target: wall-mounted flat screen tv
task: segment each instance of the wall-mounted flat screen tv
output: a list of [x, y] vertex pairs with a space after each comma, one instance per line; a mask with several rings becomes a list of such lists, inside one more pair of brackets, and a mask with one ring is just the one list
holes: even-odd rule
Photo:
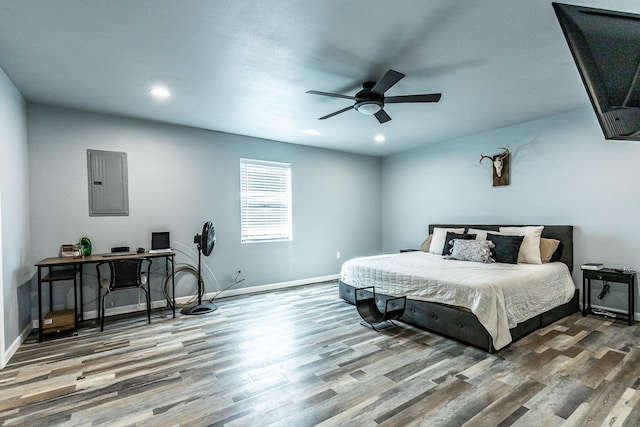
[[606, 139], [631, 140], [640, 140], [640, 15], [557, 3], [552, 4], [574, 59], [603, 132]]

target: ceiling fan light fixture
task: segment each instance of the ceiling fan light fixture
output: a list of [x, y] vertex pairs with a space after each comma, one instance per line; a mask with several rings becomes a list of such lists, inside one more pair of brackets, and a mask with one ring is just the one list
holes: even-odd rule
[[355, 105], [355, 109], [359, 112], [365, 115], [373, 115], [382, 109], [382, 104], [380, 101], [372, 100], [370, 101], [363, 101], [359, 102]]

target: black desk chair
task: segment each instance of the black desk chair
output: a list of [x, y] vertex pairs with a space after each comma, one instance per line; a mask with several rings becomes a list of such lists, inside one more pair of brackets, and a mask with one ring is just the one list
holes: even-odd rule
[[[145, 292], [145, 296], [147, 308], [148, 323], [150, 323], [150, 314], [151, 308], [149, 283], [151, 260], [146, 258], [132, 258], [130, 259], [121, 259], [102, 262], [96, 265], [99, 288], [98, 296], [101, 300], [98, 309], [98, 317], [100, 317], [100, 330], [103, 332], [105, 311], [105, 300], [106, 294], [120, 289], [135, 288], [141, 289]], [[110, 268], [110, 279], [103, 279], [101, 275], [101, 266], [108, 264]], [[143, 271], [146, 271], [146, 281], [143, 277]], [[143, 264], [147, 264], [145, 270], [143, 270]]]
[[[396, 297], [386, 299], [385, 304], [385, 311], [381, 312], [376, 303], [375, 287], [369, 286], [355, 289], [355, 301], [357, 310], [362, 319], [373, 329], [377, 331], [375, 325], [388, 321], [390, 323], [396, 325], [391, 321], [399, 318], [404, 314], [406, 302], [406, 296]], [[367, 295], [364, 291], [370, 288], [372, 296]]]

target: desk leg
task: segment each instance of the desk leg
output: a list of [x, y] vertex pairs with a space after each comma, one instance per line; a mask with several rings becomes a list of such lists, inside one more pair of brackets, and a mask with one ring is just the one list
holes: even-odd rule
[[74, 334], [77, 335], [78, 331], [78, 309], [77, 288], [77, 266], [74, 266], [74, 276], [73, 280], [74, 294]]
[[635, 321], [635, 309], [634, 305], [635, 299], [635, 275], [633, 275], [629, 284], [630, 289], [628, 293], [629, 297], [628, 307], [629, 313], [628, 321], [628, 325], [633, 325]]
[[42, 267], [38, 266], [38, 310], [39, 318], [38, 316], [39, 323], [38, 328], [39, 326], [38, 333], [38, 341], [42, 343], [43, 337], [43, 333], [42, 328], [43, 324], [42, 311], [42, 288], [41, 290], [42, 284]]
[[[50, 281], [49, 283], [48, 281], [49, 297], [49, 312], [53, 311], [53, 287], [52, 283], [54, 283]], [[51, 266], [49, 269], [49, 274], [51, 271]]]
[[82, 272], [83, 266], [82, 264], [79, 264], [78, 269], [80, 289], [80, 321], [84, 321], [84, 314], [83, 309], [84, 305], [83, 300], [84, 302], [83, 295], [83, 276]]
[[172, 284], [172, 296], [173, 302], [172, 306], [173, 314], [173, 318], [177, 317], [175, 312], [176, 306], [175, 285], [175, 272], [174, 274], [175, 268], [175, 256], [171, 257], [172, 268], [171, 272], [172, 278], [171, 276]]
[[97, 311], [97, 317], [96, 322], [100, 322], [102, 318], [101, 315], [101, 287], [99, 282], [98, 280], [96, 292], [97, 298], [96, 297]]

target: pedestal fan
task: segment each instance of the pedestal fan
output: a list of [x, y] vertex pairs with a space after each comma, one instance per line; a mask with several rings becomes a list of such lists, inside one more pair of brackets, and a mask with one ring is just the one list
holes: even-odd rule
[[200, 288], [202, 282], [201, 267], [201, 257], [203, 253], [206, 257], [212, 253], [216, 239], [214, 226], [210, 220], [203, 225], [202, 233], [194, 236], [194, 241], [197, 245], [198, 251], [198, 304], [193, 306], [186, 307], [181, 310], [181, 314], [194, 315], [207, 314], [217, 309], [216, 305], [212, 303], [203, 303], [201, 298], [205, 290]]

